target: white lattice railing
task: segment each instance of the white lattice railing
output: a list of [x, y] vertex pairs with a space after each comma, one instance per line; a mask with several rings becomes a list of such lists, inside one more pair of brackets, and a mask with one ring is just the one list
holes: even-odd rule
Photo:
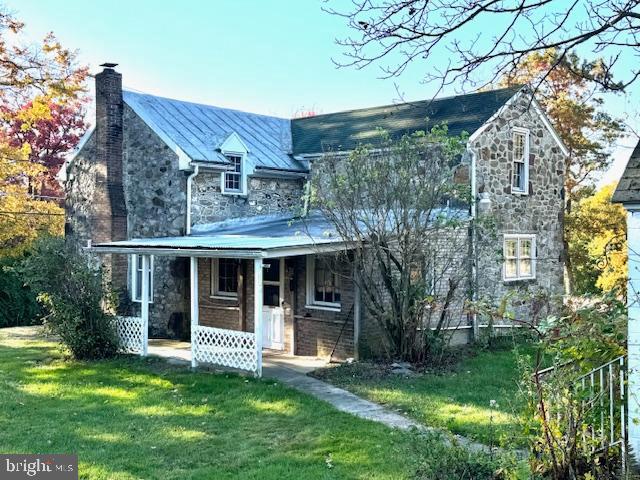
[[197, 362], [209, 363], [224, 366], [235, 368], [257, 373], [258, 363], [255, 334], [251, 332], [246, 332], [201, 326], [196, 326], [192, 336], [191, 348], [192, 354]]
[[120, 317], [116, 317], [116, 328], [120, 341], [120, 348], [123, 353], [141, 353], [143, 349], [144, 334], [143, 329], [143, 322], [142, 318], [136, 317]]

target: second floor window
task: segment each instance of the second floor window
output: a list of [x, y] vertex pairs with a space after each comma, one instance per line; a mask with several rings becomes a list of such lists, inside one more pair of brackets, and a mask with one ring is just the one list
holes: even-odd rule
[[529, 169], [529, 130], [517, 128], [513, 132], [513, 166], [512, 191], [518, 193], [528, 193]]
[[243, 157], [240, 155], [225, 155], [231, 165], [232, 169], [224, 173], [224, 184], [226, 192], [243, 193], [243, 167], [242, 163]]

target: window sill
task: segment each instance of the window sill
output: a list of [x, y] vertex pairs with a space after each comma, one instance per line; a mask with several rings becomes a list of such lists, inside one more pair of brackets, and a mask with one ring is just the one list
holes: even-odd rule
[[503, 278], [503, 282], [506, 284], [511, 284], [520, 282], [521, 283], [531, 282], [536, 280], [535, 276], [531, 277], [510, 278], [509, 279]]
[[224, 195], [231, 196], [242, 197], [246, 198], [249, 195], [245, 192], [224, 191], [221, 192], [221, 193]]
[[[141, 305], [142, 301], [139, 299], [135, 300], [135, 299], [130, 300], [135, 303], [140, 303]], [[154, 303], [152, 299], [151, 301], [150, 299], [149, 304], [153, 304]]]
[[209, 298], [219, 300], [223, 300], [233, 302], [238, 302], [238, 297], [236, 296], [213, 295], [212, 295], [210, 295]]
[[511, 193], [516, 196], [528, 196], [528, 192], [524, 191], [514, 190], [512, 190]]
[[305, 305], [305, 309], [316, 310], [326, 311], [337, 312], [341, 312], [341, 305], [335, 304], [337, 305], [325, 305], [307, 304], [309, 305]]

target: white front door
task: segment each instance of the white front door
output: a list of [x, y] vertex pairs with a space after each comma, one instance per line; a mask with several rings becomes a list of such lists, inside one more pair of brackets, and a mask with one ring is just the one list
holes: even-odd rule
[[284, 299], [284, 258], [280, 259], [265, 259], [263, 262], [264, 267], [263, 276], [263, 347], [271, 349], [284, 350], [284, 310], [282, 306]]

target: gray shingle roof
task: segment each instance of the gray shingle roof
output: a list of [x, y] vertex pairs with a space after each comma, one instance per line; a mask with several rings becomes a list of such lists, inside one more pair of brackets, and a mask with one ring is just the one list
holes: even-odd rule
[[157, 130], [182, 150], [194, 161], [227, 162], [218, 149], [225, 140], [234, 132], [238, 134], [249, 150], [249, 159], [258, 167], [283, 170], [306, 171], [304, 167], [290, 155], [291, 145], [290, 120], [229, 109], [177, 100], [128, 91], [123, 91], [123, 99], [152, 129]]
[[394, 138], [416, 131], [430, 129], [435, 123], [446, 122], [452, 135], [459, 135], [464, 131], [471, 134], [481, 126], [501, 107], [523, 87], [517, 86], [502, 89], [444, 98], [340, 112], [292, 120], [293, 154], [310, 154], [328, 151], [352, 150], [356, 145], [370, 143], [377, 137], [377, 128], [382, 128]]
[[640, 140], [636, 146], [629, 159], [625, 169], [612, 198], [612, 202], [617, 203], [640, 203]]

